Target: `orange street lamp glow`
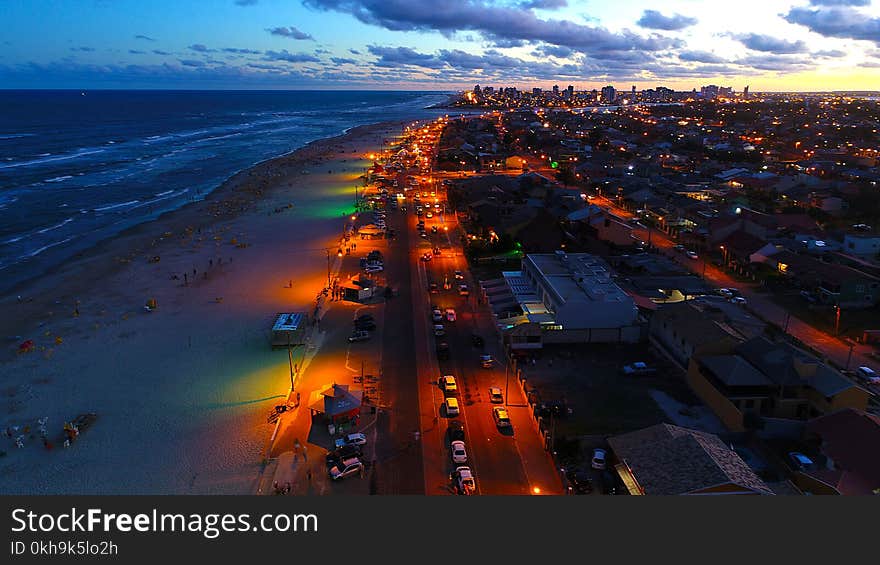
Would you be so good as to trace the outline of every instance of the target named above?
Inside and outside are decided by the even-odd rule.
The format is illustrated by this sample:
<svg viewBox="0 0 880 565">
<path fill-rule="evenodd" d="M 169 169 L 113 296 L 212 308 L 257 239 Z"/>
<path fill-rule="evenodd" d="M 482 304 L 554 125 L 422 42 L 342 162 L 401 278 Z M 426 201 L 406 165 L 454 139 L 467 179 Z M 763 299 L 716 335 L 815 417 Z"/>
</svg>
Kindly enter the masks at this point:
<svg viewBox="0 0 880 565">
<path fill-rule="evenodd" d="M 536 486 L 532 488 L 533 494 L 540 494 L 541 492 L 541 488 Z"/>
</svg>

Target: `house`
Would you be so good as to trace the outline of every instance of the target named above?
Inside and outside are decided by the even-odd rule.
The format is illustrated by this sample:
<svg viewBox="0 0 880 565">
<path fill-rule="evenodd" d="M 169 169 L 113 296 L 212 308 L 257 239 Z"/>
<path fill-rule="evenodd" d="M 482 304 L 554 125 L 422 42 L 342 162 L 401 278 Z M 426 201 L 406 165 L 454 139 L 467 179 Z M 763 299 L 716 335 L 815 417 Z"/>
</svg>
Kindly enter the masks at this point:
<svg viewBox="0 0 880 565">
<path fill-rule="evenodd" d="M 744 337 L 729 325 L 705 315 L 691 300 L 672 304 L 667 304 L 660 308 L 652 315 L 649 326 L 650 341 L 665 352 L 682 367 L 687 367 L 691 358 L 724 351 L 743 341 Z"/>
<path fill-rule="evenodd" d="M 513 169 L 524 170 L 528 168 L 528 164 L 526 158 L 522 156 L 518 155 L 512 155 L 505 158 L 504 164 L 506 169 Z"/>
<path fill-rule="evenodd" d="M 604 241 L 620 247 L 629 247 L 637 244 L 639 240 L 634 236 L 632 225 L 628 224 L 615 215 L 608 213 L 604 213 L 590 218 L 589 223 L 591 230 L 595 232 L 597 238 Z"/>
<path fill-rule="evenodd" d="M 668 424 L 659 424 L 648 428 L 612 437 L 608 441 L 616 461 L 615 470 L 632 495 L 773 495 L 773 491 L 754 473 L 740 456 L 716 435 Z"/>
<path fill-rule="evenodd" d="M 855 268 L 835 263 L 829 263 L 808 255 L 796 253 L 783 249 L 764 258 L 763 263 L 795 280 L 804 288 L 815 292 L 823 304 L 836 305 L 842 308 L 870 308 L 880 303 L 880 278 Z"/>
<path fill-rule="evenodd" d="M 805 469 L 796 473 L 794 479 L 802 489 L 818 494 L 863 495 L 880 494 L 880 417 L 854 409 L 845 409 L 810 420 L 807 425 L 804 439 L 825 460 L 814 469 Z"/>
<path fill-rule="evenodd" d="M 804 420 L 845 408 L 866 409 L 870 394 L 840 373 L 813 356 L 785 342 L 773 342 L 760 335 L 717 354 L 692 357 L 688 367 L 687 380 L 692 389 L 718 416 L 729 430 L 741 432 L 751 427 L 759 427 L 762 418 L 775 418 L 789 420 Z"/>
</svg>

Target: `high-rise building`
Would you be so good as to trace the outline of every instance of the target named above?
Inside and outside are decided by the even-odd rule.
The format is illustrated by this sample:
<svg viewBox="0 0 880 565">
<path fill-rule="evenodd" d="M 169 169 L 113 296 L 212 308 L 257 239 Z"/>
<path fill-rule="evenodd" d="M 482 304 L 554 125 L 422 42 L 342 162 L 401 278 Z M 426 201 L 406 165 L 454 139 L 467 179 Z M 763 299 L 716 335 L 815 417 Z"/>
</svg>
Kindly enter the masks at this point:
<svg viewBox="0 0 880 565">
<path fill-rule="evenodd" d="M 568 99 L 572 100 L 574 96 L 574 86 L 572 85 L 568 85 L 567 89 Z"/>
<path fill-rule="evenodd" d="M 532 89 L 532 94 L 535 96 L 541 96 L 542 94 L 542 89 L 538 87 L 536 87 Z"/>
<path fill-rule="evenodd" d="M 746 85 L 743 90 L 742 97 L 745 99 L 749 99 L 749 85 Z"/>
<path fill-rule="evenodd" d="M 559 87 L 558 85 L 554 85 L 552 89 L 554 98 L 559 96 Z"/>
<path fill-rule="evenodd" d="M 476 96 L 480 96 L 481 92 L 481 90 L 480 85 L 475 85 L 473 92 Z"/>
<path fill-rule="evenodd" d="M 613 86 L 609 85 L 604 87 L 603 87 L 601 91 L 602 101 L 609 104 L 615 102 L 617 97 L 616 89 Z"/>
</svg>

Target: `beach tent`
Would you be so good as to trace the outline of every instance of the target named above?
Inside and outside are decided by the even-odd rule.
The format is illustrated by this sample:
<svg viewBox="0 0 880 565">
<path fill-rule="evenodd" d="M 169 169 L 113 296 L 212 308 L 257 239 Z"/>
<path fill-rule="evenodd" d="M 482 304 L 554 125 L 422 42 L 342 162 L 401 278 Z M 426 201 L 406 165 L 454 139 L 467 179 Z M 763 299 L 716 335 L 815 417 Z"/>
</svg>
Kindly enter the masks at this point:
<svg viewBox="0 0 880 565">
<path fill-rule="evenodd" d="M 346 421 L 359 415 L 363 397 L 363 391 L 350 391 L 348 385 L 328 384 L 312 393 L 309 405 L 312 415 L 323 414 L 327 420 L 334 422 Z"/>
</svg>

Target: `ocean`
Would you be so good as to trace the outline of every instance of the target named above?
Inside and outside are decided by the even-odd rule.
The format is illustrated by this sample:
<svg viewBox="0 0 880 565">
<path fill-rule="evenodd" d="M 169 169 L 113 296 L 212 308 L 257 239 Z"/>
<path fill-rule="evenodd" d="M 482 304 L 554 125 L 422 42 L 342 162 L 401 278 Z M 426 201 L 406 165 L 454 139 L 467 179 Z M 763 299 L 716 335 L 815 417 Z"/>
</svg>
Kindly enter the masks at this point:
<svg viewBox="0 0 880 565">
<path fill-rule="evenodd" d="M 0 91 L 0 291 L 41 273 L 116 233 L 206 196 L 232 175 L 257 163 L 295 150 L 315 140 L 335 136 L 353 127 L 382 121 L 428 119 L 444 113 L 427 107 L 445 101 L 448 94 L 433 92 L 327 91 Z"/>
</svg>

